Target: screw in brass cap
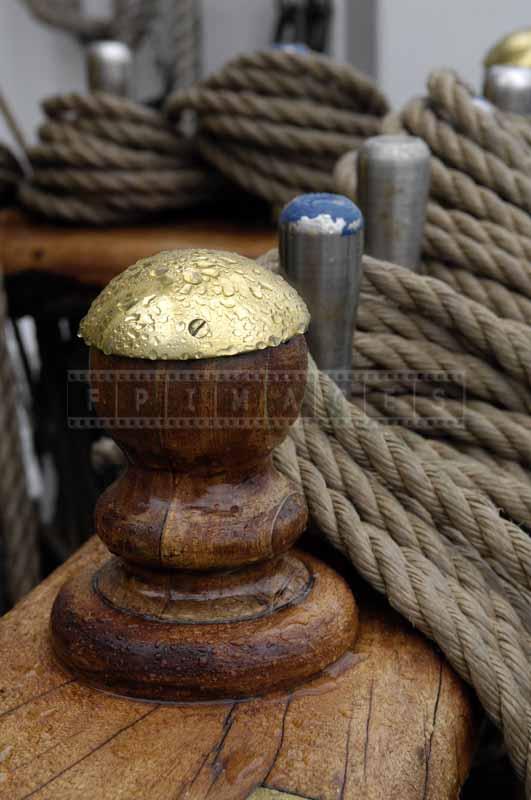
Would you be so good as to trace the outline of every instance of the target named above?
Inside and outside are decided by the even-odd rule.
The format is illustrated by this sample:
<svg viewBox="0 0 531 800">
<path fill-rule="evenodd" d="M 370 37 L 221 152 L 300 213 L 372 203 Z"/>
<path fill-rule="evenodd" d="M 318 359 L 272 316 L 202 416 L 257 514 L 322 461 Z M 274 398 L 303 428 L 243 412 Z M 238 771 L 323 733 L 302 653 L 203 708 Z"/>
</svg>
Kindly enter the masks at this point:
<svg viewBox="0 0 531 800">
<path fill-rule="evenodd" d="M 141 260 L 113 279 L 95 300 L 80 327 L 80 335 L 86 343 L 108 354 L 137 358 L 171 360 L 188 360 L 235 355 L 276 346 L 307 330 L 310 317 L 304 301 L 284 279 L 245 257 L 231 252 L 202 249 L 186 249 L 163 252 Z"/>
</svg>

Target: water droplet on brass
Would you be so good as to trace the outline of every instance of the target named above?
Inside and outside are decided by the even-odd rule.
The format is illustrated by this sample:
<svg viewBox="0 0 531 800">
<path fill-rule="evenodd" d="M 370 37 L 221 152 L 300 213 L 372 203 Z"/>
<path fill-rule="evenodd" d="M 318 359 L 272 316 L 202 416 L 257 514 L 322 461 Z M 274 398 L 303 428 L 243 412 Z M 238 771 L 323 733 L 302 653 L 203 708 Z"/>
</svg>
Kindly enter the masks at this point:
<svg viewBox="0 0 531 800">
<path fill-rule="evenodd" d="M 82 333 L 86 342 L 115 354 L 144 358 L 191 359 L 233 354 L 276 345 L 305 330 L 308 320 L 307 310 L 295 291 L 280 278 L 264 270 L 253 262 L 240 256 L 217 251 L 189 249 L 162 253 L 142 260 L 113 280 L 94 303 L 82 323 Z M 194 344 L 186 353 L 183 335 L 194 338 Z"/>
<path fill-rule="evenodd" d="M 202 279 L 201 274 L 197 270 L 189 269 L 185 269 L 183 272 L 183 278 L 186 283 L 193 285 L 197 285 L 201 283 Z"/>
</svg>

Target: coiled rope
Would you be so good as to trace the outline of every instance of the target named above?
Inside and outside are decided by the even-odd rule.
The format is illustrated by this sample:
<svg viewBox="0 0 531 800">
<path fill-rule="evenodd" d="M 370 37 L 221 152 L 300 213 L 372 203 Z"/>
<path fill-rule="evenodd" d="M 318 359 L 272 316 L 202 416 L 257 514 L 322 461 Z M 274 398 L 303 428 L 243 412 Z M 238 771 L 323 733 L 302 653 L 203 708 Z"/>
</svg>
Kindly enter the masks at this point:
<svg viewBox="0 0 531 800">
<path fill-rule="evenodd" d="M 380 132 L 382 117 L 387 110 L 387 101 L 371 81 L 349 65 L 340 65 L 319 54 L 269 50 L 239 56 L 205 80 L 188 89 L 176 91 L 167 101 L 166 111 L 170 119 L 179 122 L 183 111 L 192 110 L 197 114 L 199 127 L 197 142 L 201 154 L 228 178 L 245 189 L 275 204 L 282 204 L 303 191 L 328 191 L 333 189 L 332 167 L 339 156 L 357 146 L 367 137 Z"/>
<path fill-rule="evenodd" d="M 428 79 L 429 99 L 412 102 L 400 115 L 385 121 L 385 130 L 405 130 L 424 139 L 431 149 L 433 179 L 424 243 L 425 276 L 366 257 L 353 361 L 356 388 L 349 402 L 329 378 L 312 364 L 303 411 L 287 442 L 274 453 L 278 468 L 303 487 L 314 523 L 376 589 L 386 594 L 392 605 L 438 644 L 459 674 L 473 686 L 488 715 L 501 729 L 511 759 L 531 798 L 531 538 L 530 408 L 531 404 L 531 321 L 529 317 L 531 149 L 520 125 L 503 113 L 485 114 L 474 105 L 470 92 L 453 73 L 438 71 Z M 336 167 L 337 188 L 355 197 L 354 156 L 348 155 Z M 433 394 L 432 372 L 443 374 L 442 397 Z M 392 391 L 383 390 L 379 374 L 391 369 Z M 277 269 L 279 256 L 272 251 L 262 261 Z M 410 375 L 421 374 L 413 392 Z"/>
<path fill-rule="evenodd" d="M 132 101 L 103 94 L 82 95 L 71 94 L 47 99 L 42 105 L 48 120 L 39 129 L 40 143 L 27 151 L 34 174 L 20 186 L 20 200 L 25 207 L 47 217 L 67 221 L 100 225 L 134 220 L 148 215 L 199 204 L 209 198 L 220 184 L 220 177 L 200 159 L 193 144 L 187 139 L 177 134 L 160 113 Z"/>
<path fill-rule="evenodd" d="M 385 132 L 406 132 L 424 139 L 432 151 L 432 184 L 423 249 L 424 261 L 427 273 L 448 283 L 461 293 L 486 305 L 500 316 L 527 324 L 531 323 L 531 281 L 528 265 L 531 254 L 531 129 L 529 123 L 500 112 L 487 113 L 475 104 L 471 92 L 453 72 L 440 70 L 432 73 L 428 82 L 428 97 L 409 102 L 399 115 L 389 115 L 384 124 Z M 346 156 L 336 167 L 336 184 L 351 196 L 355 194 L 353 156 Z"/>
<path fill-rule="evenodd" d="M 389 130 L 398 127 L 425 140 L 432 152 L 432 187 L 424 243 L 424 256 L 428 273 L 445 281 L 467 296 L 478 299 L 500 316 L 531 324 L 531 284 L 529 266 L 531 251 L 531 155 L 530 144 L 531 126 L 522 120 L 515 124 L 514 118 L 499 112 L 487 113 L 474 104 L 470 91 L 451 71 L 434 71 L 428 80 L 428 97 L 410 102 L 397 117 L 388 121 Z"/>
<path fill-rule="evenodd" d="M 385 594 L 392 606 L 437 643 L 457 672 L 472 685 L 489 716 L 500 727 L 514 765 L 531 797 L 531 766 L 529 761 L 531 708 L 531 540 L 521 526 L 531 526 L 531 488 L 530 457 L 524 443 L 530 443 L 531 424 L 528 414 L 496 408 L 475 399 L 439 404 L 429 396 L 383 395 L 364 380 L 364 370 L 357 373 L 364 392 L 347 400 L 335 384 L 311 362 L 307 389 L 301 416 L 273 457 L 279 470 L 303 487 L 313 522 L 377 590 Z M 460 341 L 457 357 L 474 351 L 477 362 L 465 375 L 474 379 L 477 366 L 490 367 L 492 379 L 503 387 L 512 372 L 523 408 L 529 404 L 530 372 L 505 362 L 492 336 L 496 329 L 500 340 L 515 329 L 514 345 L 525 363 L 531 354 L 520 326 L 507 322 L 433 278 L 416 275 L 396 265 L 366 258 L 360 314 L 362 326 L 373 330 L 354 335 L 354 363 L 365 354 L 365 345 L 381 336 L 381 316 L 377 315 L 374 327 L 369 321 L 376 303 L 387 303 L 391 321 L 400 318 L 399 310 L 423 314 L 447 345 Z M 417 404 L 452 438 L 439 440 L 419 435 L 408 423 L 416 418 L 422 433 Z M 401 336 L 418 335 L 422 327 L 406 328 L 402 319 L 395 343 L 417 343 Z M 274 250 L 261 262 L 278 269 L 278 254 Z M 428 350 L 424 370 L 433 369 L 433 356 Z M 403 424 L 388 425 L 389 419 L 395 417 Z M 459 450 L 461 445 L 473 445 L 469 452 Z"/>
</svg>

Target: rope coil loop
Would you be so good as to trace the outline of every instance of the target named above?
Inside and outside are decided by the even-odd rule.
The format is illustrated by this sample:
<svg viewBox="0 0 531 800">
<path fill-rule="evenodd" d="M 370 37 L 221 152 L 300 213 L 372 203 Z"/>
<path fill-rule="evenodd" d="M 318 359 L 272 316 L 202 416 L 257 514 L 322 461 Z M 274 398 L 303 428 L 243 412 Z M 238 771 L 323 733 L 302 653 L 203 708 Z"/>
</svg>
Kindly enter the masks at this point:
<svg viewBox="0 0 531 800">
<path fill-rule="evenodd" d="M 167 101 L 166 112 L 170 119 L 178 123 L 183 112 L 189 110 L 196 112 L 199 126 L 198 143 L 202 155 L 229 179 L 274 204 L 283 204 L 296 195 L 308 191 L 330 191 L 334 190 L 333 166 L 338 157 L 361 144 L 366 137 L 380 133 L 382 119 L 388 108 L 386 99 L 368 78 L 348 65 L 340 65 L 319 54 L 269 50 L 239 56 L 208 78 L 191 88 L 175 92 Z"/>
<path fill-rule="evenodd" d="M 312 361 L 303 411 L 288 440 L 274 454 L 276 466 L 303 488 L 314 524 L 377 590 L 387 595 L 391 605 L 437 643 L 458 673 L 474 687 L 484 708 L 503 733 L 511 760 L 531 797 L 531 771 L 528 760 L 531 713 L 531 671 L 529 665 L 531 641 L 531 540 L 523 528 L 531 528 L 530 410 L 530 328 L 503 318 L 433 277 L 416 274 L 398 266 L 366 257 L 353 361 L 360 391 L 347 400 Z M 466 381 L 466 402 L 445 384 L 442 397 L 433 395 L 433 385 L 400 386 L 388 393 L 378 377 L 381 368 L 397 375 L 436 370 L 458 371 Z M 278 251 L 271 251 L 259 260 L 266 267 L 278 271 Z"/>
<path fill-rule="evenodd" d="M 20 200 L 27 208 L 44 216 L 65 221 L 98 225 L 124 222 L 171 210 L 193 206 L 208 199 L 220 184 L 219 176 L 201 160 L 193 143 L 177 134 L 160 113 L 127 99 L 98 93 L 89 96 L 72 94 L 49 98 L 42 104 L 48 120 L 39 128 L 40 143 L 29 150 L 29 158 L 34 170 L 32 177 L 20 186 Z"/>
<path fill-rule="evenodd" d="M 304 412 L 288 443 L 275 454 L 277 466 L 302 484 L 315 523 L 373 585 L 386 594 L 391 604 L 439 645 L 456 670 L 473 686 L 487 713 L 501 729 L 511 759 L 531 798 L 531 671 L 529 664 L 531 589 L 530 538 L 531 521 L 529 451 L 531 380 L 531 310 L 530 281 L 531 229 L 531 139 L 529 123 L 504 113 L 480 111 L 469 88 L 451 71 L 435 71 L 428 80 L 428 96 L 385 118 L 384 133 L 404 132 L 424 139 L 432 153 L 432 183 L 423 243 L 424 276 L 366 257 L 353 359 L 361 391 L 348 400 L 338 396 L 330 380 L 313 366 Z M 335 166 L 336 190 L 356 199 L 356 152 L 345 154 Z M 429 379 L 430 371 L 445 377 L 435 393 Z M 389 388 L 380 381 L 381 370 L 396 378 Z M 279 263 L 273 252 L 264 261 L 275 269 Z M 426 378 L 413 385 L 407 376 L 420 373 Z"/>
<path fill-rule="evenodd" d="M 531 129 L 525 120 L 498 111 L 486 112 L 475 105 L 472 93 L 451 70 L 437 70 L 429 77 L 427 98 L 408 103 L 399 115 L 390 115 L 383 125 L 387 132 L 401 130 L 424 139 L 432 151 L 432 185 L 424 247 L 427 271 L 457 288 L 466 296 L 477 299 L 501 317 L 530 324 L 529 263 L 531 248 Z"/>
</svg>

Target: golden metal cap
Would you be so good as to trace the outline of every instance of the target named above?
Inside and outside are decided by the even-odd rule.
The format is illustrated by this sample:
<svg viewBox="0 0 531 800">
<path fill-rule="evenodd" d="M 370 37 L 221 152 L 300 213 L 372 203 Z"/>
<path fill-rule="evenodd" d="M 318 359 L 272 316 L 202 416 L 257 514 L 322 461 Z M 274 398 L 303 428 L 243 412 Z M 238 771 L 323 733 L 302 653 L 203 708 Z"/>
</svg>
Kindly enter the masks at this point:
<svg viewBox="0 0 531 800">
<path fill-rule="evenodd" d="M 491 66 L 505 64 L 531 68 L 531 28 L 516 31 L 506 36 L 497 42 L 488 52 L 484 60 L 485 66 Z"/>
<path fill-rule="evenodd" d="M 306 331 L 309 323 L 309 313 L 305 304 L 295 290 L 281 277 L 260 266 L 256 262 L 234 253 L 202 249 L 187 249 L 174 251 L 166 251 L 139 261 L 111 281 L 96 299 L 81 323 L 80 334 L 85 342 L 109 354 L 139 358 L 186 360 L 227 356 L 276 346 Z"/>
</svg>

